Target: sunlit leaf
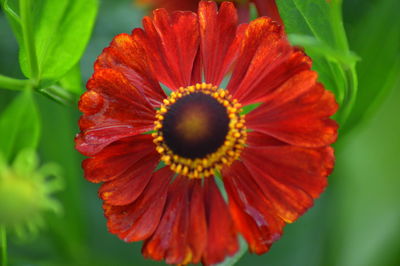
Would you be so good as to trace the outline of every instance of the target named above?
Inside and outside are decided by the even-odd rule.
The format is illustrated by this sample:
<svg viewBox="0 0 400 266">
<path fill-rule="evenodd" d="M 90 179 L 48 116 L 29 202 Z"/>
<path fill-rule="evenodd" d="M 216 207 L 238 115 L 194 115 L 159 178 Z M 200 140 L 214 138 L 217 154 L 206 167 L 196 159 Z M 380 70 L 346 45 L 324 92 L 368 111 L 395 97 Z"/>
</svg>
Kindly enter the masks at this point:
<svg viewBox="0 0 400 266">
<path fill-rule="evenodd" d="M 83 53 L 91 34 L 98 8 L 98 0 L 87 0 L 83 1 L 77 0 L 41 0 L 39 1 L 34 1 L 33 10 L 34 36 L 39 68 L 39 75 L 41 79 L 50 79 L 55 80 L 66 74 L 71 68 L 77 64 Z M 20 61 L 23 73 L 30 78 L 31 74 L 26 63 L 27 59 L 26 49 L 21 49 L 20 57 Z"/>
<path fill-rule="evenodd" d="M 71 70 L 66 73 L 66 75 L 61 78 L 59 82 L 61 86 L 62 87 L 68 91 L 73 93 L 77 95 L 79 95 L 82 93 L 83 89 L 82 81 L 82 77 L 79 64 L 76 64 Z"/>
</svg>

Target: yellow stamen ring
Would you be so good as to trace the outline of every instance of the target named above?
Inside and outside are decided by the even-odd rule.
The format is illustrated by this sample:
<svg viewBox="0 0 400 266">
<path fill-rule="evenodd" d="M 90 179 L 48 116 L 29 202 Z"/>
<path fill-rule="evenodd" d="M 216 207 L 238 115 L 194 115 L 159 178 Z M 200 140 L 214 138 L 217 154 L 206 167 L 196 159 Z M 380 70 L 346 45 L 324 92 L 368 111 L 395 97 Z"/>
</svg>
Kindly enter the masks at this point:
<svg viewBox="0 0 400 266">
<path fill-rule="evenodd" d="M 224 165 L 229 165 L 233 162 L 238 159 L 245 145 L 247 135 L 246 131 L 244 115 L 240 114 L 242 113 L 241 104 L 235 99 L 226 91 L 210 84 L 201 83 L 186 88 L 182 87 L 175 91 L 166 99 L 164 99 L 162 104 L 156 114 L 156 119 L 154 127 L 155 131 L 152 135 L 156 146 L 156 151 L 161 154 L 161 159 L 165 164 L 169 166 L 172 171 L 190 178 L 198 178 L 209 177 L 214 175 L 215 170 L 221 170 Z M 173 104 L 183 97 L 193 93 L 203 93 L 211 96 L 226 108 L 227 115 L 229 119 L 229 127 L 228 132 L 223 143 L 216 151 L 201 158 L 186 158 L 176 154 L 166 145 L 162 130 L 164 117 L 170 109 Z"/>
</svg>

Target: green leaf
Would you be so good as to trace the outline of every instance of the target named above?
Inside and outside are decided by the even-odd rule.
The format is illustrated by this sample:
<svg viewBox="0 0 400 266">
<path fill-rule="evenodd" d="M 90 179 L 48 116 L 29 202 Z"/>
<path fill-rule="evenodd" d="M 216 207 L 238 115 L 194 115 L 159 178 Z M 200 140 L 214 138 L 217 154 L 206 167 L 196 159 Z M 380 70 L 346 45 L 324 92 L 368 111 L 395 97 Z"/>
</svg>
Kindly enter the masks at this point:
<svg viewBox="0 0 400 266">
<path fill-rule="evenodd" d="M 307 51 L 311 52 L 316 55 L 323 56 L 330 62 L 334 62 L 346 65 L 351 65 L 355 63 L 361 59 L 358 56 L 351 52 L 349 53 L 334 49 L 333 47 L 319 40 L 312 36 L 305 35 L 299 34 L 290 34 L 288 37 L 291 43 L 297 46 L 301 46 L 307 49 Z"/>
<path fill-rule="evenodd" d="M 389 91 L 400 78 L 400 20 L 397 19 L 400 8 L 400 1 L 396 0 L 389 0 L 385 1 L 374 1 L 372 5 L 365 5 L 369 7 L 349 29 L 350 42 L 354 50 L 363 58 L 358 65 L 359 85 L 360 89 L 355 104 L 354 108 L 349 118 L 348 130 L 363 121 L 368 120 L 382 103 Z M 349 16 L 355 12 L 349 11 Z"/>
<path fill-rule="evenodd" d="M 40 137 L 40 118 L 31 90 L 26 90 L 18 95 L 0 115 L 0 151 L 4 154 L 7 159 L 11 159 L 17 152 L 25 148 L 36 148 Z"/>
<path fill-rule="evenodd" d="M 343 124 L 346 120 L 354 102 L 357 90 L 357 77 L 355 71 L 355 63 L 358 58 L 349 50 L 347 40 L 342 21 L 341 6 L 341 1 L 309 0 L 277 0 L 279 10 L 285 24 L 285 29 L 291 36 L 291 40 L 293 44 L 303 46 L 308 55 L 313 59 L 313 69 L 318 72 L 320 81 L 325 85 L 325 87 L 335 93 L 337 101 L 341 107 L 336 119 Z"/>
<path fill-rule="evenodd" d="M 39 67 L 39 78 L 44 79 L 57 80 L 63 76 L 77 64 L 81 57 L 87 44 L 93 28 L 98 8 L 98 0 L 60 0 L 56 1 L 52 0 L 41 0 L 35 2 L 31 11 L 33 27 L 34 45 Z M 20 63 L 24 74 L 28 77 L 32 77 L 29 67 L 26 63 L 28 58 L 27 47 L 21 49 L 20 56 Z M 25 1 L 33 1 L 31 0 L 22 0 Z"/>
<path fill-rule="evenodd" d="M 66 73 L 66 75 L 61 78 L 59 82 L 61 87 L 62 87 L 68 91 L 77 95 L 83 94 L 82 93 L 82 87 L 83 89 L 82 81 L 82 77 L 79 64 L 76 64 L 71 70 Z"/>
</svg>

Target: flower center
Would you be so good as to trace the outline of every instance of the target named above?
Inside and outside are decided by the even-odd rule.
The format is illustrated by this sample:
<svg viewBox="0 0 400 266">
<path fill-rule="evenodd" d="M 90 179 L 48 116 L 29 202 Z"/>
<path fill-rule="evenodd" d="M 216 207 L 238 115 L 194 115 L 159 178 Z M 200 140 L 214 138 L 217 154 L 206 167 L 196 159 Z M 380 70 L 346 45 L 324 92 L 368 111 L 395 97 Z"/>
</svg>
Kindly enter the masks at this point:
<svg viewBox="0 0 400 266">
<path fill-rule="evenodd" d="M 199 178 L 212 176 L 215 170 L 219 170 L 225 165 L 231 164 L 234 160 L 238 159 L 246 141 L 246 129 L 244 125 L 244 116 L 240 114 L 241 110 L 241 105 L 229 95 L 227 91 L 205 83 L 183 88 L 171 93 L 170 97 L 163 102 L 156 114 L 154 141 L 157 146 L 156 150 L 161 154 L 161 160 L 177 173 L 192 178 Z"/>
</svg>

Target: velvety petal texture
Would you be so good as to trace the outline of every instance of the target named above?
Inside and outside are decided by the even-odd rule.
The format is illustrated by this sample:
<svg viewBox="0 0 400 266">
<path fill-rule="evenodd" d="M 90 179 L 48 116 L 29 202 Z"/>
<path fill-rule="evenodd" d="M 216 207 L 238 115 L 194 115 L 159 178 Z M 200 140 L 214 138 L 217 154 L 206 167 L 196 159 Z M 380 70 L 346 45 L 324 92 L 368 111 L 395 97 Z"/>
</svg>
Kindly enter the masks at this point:
<svg viewBox="0 0 400 266">
<path fill-rule="evenodd" d="M 238 236 L 242 236 L 248 243 L 249 251 L 258 254 L 266 253 L 281 236 L 285 225 L 295 221 L 311 207 L 327 186 L 327 179 L 334 166 L 334 154 L 331 145 L 337 138 L 338 125 L 331 117 L 338 109 L 334 95 L 318 82 L 318 74 L 311 69 L 312 61 L 303 51 L 290 45 L 280 23 L 275 1 L 253 1 L 260 13 L 270 14 L 273 18 L 261 17 L 246 24 L 239 24 L 241 15 L 237 11 L 238 3 L 226 2 L 217 4 L 209 1 L 175 1 L 159 0 L 156 5 L 166 5 L 167 9 L 156 9 L 152 16 L 143 18 L 143 27 L 135 29 L 129 34 L 118 34 L 97 59 L 92 76 L 87 83 L 87 91 L 80 97 L 79 106 L 82 115 L 79 121 L 80 131 L 75 140 L 77 150 L 87 157 L 82 164 L 87 181 L 101 184 L 98 194 L 103 201 L 103 207 L 109 231 L 126 242 L 143 241 L 142 253 L 145 257 L 173 264 L 201 263 L 205 265 L 214 265 L 235 254 L 239 250 Z M 178 94 L 186 87 L 204 82 L 220 87 L 224 84 L 229 100 L 236 101 L 243 106 L 257 104 L 256 108 L 244 116 L 242 128 L 247 128 L 247 136 L 236 145 L 244 145 L 237 158 L 223 165 L 220 177 L 189 177 L 182 171 L 173 171 L 164 165 L 157 139 L 159 112 L 169 98 L 164 91 L 171 90 Z M 198 3 L 198 12 L 183 11 L 171 12 L 178 5 L 185 5 L 184 10 L 197 10 Z M 227 109 L 228 115 L 235 109 L 239 115 L 240 107 Z"/>
<path fill-rule="evenodd" d="M 250 17 L 250 4 L 254 4 L 257 10 L 259 16 L 266 16 L 270 17 L 274 20 L 283 25 L 276 2 L 276 0 L 231 0 L 230 2 L 235 3 L 238 10 L 239 16 L 241 22 L 245 22 L 249 21 Z M 152 8 L 164 8 L 168 10 L 168 11 L 185 10 L 196 12 L 198 7 L 199 0 L 138 0 L 136 1 L 142 5 L 150 6 Z"/>
</svg>

